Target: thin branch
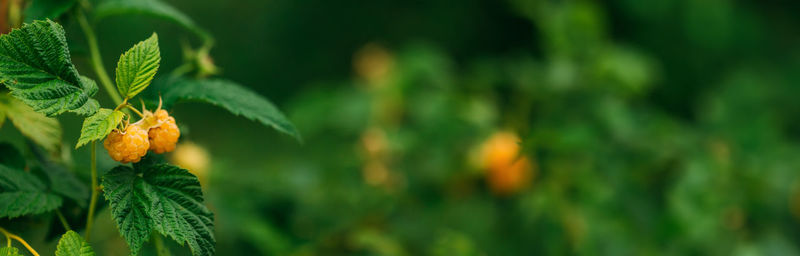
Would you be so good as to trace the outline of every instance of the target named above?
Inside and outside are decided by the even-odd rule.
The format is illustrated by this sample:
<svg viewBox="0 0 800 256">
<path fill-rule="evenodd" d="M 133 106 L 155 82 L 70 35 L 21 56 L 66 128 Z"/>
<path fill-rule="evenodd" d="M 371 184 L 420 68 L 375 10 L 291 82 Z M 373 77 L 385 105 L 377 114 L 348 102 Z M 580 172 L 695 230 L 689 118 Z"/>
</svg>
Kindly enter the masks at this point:
<svg viewBox="0 0 800 256">
<path fill-rule="evenodd" d="M 0 227 L 0 232 L 1 232 L 8 238 L 16 240 L 22 244 L 32 255 L 36 256 L 40 256 L 25 240 L 18 236 L 11 233 L 4 229 Z M 8 243 L 8 244 L 9 248 L 11 245 L 10 239 Z"/>
<path fill-rule="evenodd" d="M 96 154 L 96 144 L 93 140 L 91 143 L 91 185 L 91 198 L 87 218 L 85 238 L 89 242 L 94 216 L 94 214 L 97 202 L 98 193 L 100 189 L 98 185 L 97 177 L 97 173 Z"/>
<path fill-rule="evenodd" d="M 75 15 L 77 20 L 85 34 L 89 48 L 93 67 L 100 81 L 104 88 L 116 104 L 122 104 L 122 97 L 118 94 L 114 85 L 104 67 L 96 37 L 94 31 L 90 25 L 82 8 L 75 8 Z"/>
<path fill-rule="evenodd" d="M 67 231 L 72 230 L 69 225 L 64 216 L 59 209 L 56 209 L 56 214 L 62 225 Z"/>
</svg>

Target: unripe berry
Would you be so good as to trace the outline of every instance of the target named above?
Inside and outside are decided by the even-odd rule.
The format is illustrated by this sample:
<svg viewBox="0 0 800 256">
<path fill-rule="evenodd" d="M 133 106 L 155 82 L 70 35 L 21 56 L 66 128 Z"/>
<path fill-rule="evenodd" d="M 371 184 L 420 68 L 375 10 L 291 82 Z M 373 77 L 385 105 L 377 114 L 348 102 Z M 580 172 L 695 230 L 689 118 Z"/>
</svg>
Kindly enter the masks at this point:
<svg viewBox="0 0 800 256">
<path fill-rule="evenodd" d="M 165 110 L 159 108 L 154 115 L 160 124 L 158 126 L 150 128 L 148 133 L 150 145 L 149 149 L 158 154 L 173 151 L 180 136 L 180 131 L 176 123 L 174 118 L 170 116 Z"/>
<path fill-rule="evenodd" d="M 122 163 L 137 162 L 147 153 L 147 150 L 150 146 L 147 131 L 136 125 L 129 125 L 123 133 L 118 130 L 112 131 L 107 137 L 103 144 L 111 157 L 113 159 Z"/>
</svg>

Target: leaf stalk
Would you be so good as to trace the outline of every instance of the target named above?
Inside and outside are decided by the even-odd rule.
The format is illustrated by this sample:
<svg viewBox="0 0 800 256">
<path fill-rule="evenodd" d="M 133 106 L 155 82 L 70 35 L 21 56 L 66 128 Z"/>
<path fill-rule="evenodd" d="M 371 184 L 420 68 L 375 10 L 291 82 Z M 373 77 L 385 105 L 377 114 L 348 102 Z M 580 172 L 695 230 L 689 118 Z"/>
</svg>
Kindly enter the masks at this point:
<svg viewBox="0 0 800 256">
<path fill-rule="evenodd" d="M 35 256 L 39 256 L 39 255 L 25 240 L 18 236 L 9 232 L 1 227 L 0 228 L 0 232 L 4 234 L 6 237 L 8 241 L 8 247 L 11 247 L 11 239 L 17 240 L 20 243 L 33 255 Z"/>
<path fill-rule="evenodd" d="M 138 115 L 143 118 L 144 117 L 143 113 L 139 111 L 131 105 L 129 104 L 124 105 L 130 110 L 137 114 Z"/>
</svg>

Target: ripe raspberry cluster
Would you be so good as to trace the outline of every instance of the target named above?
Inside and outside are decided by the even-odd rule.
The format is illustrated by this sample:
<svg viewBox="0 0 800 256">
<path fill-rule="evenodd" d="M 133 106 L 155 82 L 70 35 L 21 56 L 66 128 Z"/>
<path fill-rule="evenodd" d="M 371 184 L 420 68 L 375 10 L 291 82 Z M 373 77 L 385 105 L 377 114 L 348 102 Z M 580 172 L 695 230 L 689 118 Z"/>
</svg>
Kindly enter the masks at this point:
<svg viewBox="0 0 800 256">
<path fill-rule="evenodd" d="M 140 161 L 142 157 L 146 155 L 148 149 L 159 154 L 173 151 L 180 136 L 180 131 L 176 123 L 174 118 L 170 116 L 168 112 L 159 108 L 153 113 L 144 109 L 142 119 L 132 124 L 127 125 L 123 130 L 116 129 L 111 132 L 103 143 L 112 159 L 123 163 L 127 163 L 131 162 L 135 163 Z"/>
</svg>

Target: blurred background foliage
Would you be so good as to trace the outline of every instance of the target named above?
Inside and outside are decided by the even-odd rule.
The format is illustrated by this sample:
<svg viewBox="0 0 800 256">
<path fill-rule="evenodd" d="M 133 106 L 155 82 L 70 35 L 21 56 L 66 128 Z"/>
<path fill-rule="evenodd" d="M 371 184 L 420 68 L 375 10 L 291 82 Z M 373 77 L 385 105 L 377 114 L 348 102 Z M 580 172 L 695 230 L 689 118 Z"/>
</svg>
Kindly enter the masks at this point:
<svg viewBox="0 0 800 256">
<path fill-rule="evenodd" d="M 218 255 L 695 255 L 800 255 L 800 174 L 800 100 L 800 62 L 799 5 L 791 1 L 673 0 L 556 1 L 550 0 L 325 1 L 321 0 L 252 0 L 220 1 L 170 0 L 218 38 L 211 55 L 223 74 L 272 99 L 292 120 L 304 136 L 304 144 L 210 106 L 189 104 L 171 110 L 184 128 L 183 144 L 168 157 L 201 177 L 210 207 L 215 213 Z M 191 37 L 176 26 L 149 19 L 110 18 L 97 25 L 106 63 L 113 63 L 120 52 L 155 29 L 161 37 L 164 71 L 181 64 L 181 41 Z M 92 244 L 100 255 L 126 255 L 126 249 L 104 209 Z M 77 139 L 79 120 L 62 118 L 67 146 Z M 84 44 L 78 36 L 71 46 L 77 63 L 87 69 Z M 74 169 L 86 175 L 86 148 L 72 156 Z M 22 144 L 18 132 L 6 125 L 1 131 L 3 140 Z M 67 23 L 68 34 L 78 34 L 77 25 Z M 113 163 L 107 158 L 100 166 L 108 170 Z"/>
</svg>

